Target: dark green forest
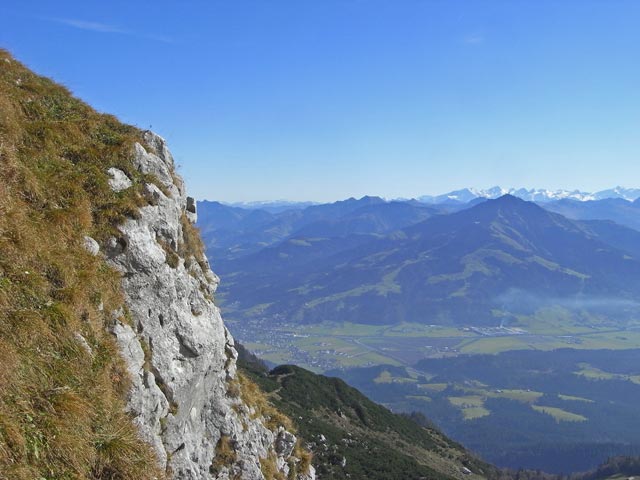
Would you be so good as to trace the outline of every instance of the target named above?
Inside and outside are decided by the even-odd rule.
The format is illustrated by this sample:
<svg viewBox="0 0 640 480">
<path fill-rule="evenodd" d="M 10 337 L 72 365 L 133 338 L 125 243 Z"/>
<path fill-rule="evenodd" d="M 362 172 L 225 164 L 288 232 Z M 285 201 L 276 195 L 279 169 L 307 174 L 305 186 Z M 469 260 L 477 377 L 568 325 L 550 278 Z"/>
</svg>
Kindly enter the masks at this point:
<svg viewBox="0 0 640 480">
<path fill-rule="evenodd" d="M 585 351 L 567 349 L 548 352 L 528 351 L 513 351 L 495 355 L 462 356 L 445 359 L 428 359 L 418 362 L 415 369 L 423 374 L 414 381 L 408 381 L 410 375 L 404 367 L 381 366 L 328 372 L 344 379 L 371 398 L 388 406 L 395 411 L 419 411 L 441 427 L 445 433 L 477 453 L 485 460 L 502 467 L 539 469 L 556 473 L 590 470 L 613 455 L 640 455 L 640 418 L 638 414 L 640 358 L 640 350 L 613 351 L 609 350 Z M 482 416 L 465 419 L 464 410 L 451 403 L 465 400 L 482 409 Z M 383 371 L 391 380 L 387 383 L 374 381 Z M 556 416 L 543 413 L 542 409 L 553 412 Z"/>
</svg>

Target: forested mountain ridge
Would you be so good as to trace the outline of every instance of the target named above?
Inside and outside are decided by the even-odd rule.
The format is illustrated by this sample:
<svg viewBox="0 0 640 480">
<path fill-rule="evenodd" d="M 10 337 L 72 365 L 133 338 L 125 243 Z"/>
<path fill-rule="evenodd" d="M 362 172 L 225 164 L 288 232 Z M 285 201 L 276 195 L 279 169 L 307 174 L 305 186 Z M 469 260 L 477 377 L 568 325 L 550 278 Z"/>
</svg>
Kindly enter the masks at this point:
<svg viewBox="0 0 640 480">
<path fill-rule="evenodd" d="M 521 305 L 580 302 L 585 297 L 602 299 L 602 308 L 626 302 L 631 306 L 639 292 L 640 264 L 636 242 L 639 232 L 610 222 L 599 221 L 579 222 L 547 211 L 535 204 L 507 195 L 452 214 L 433 214 L 427 219 L 386 234 L 363 232 L 336 235 L 328 227 L 326 232 L 314 231 L 312 235 L 293 236 L 248 255 L 219 259 L 219 269 L 228 286 L 224 299 L 240 315 L 258 305 L 265 305 L 263 316 L 282 317 L 294 322 L 311 323 L 327 321 L 381 324 L 406 323 L 497 325 L 519 311 L 514 307 Z M 629 317 L 629 312 L 617 310 L 613 313 L 621 319 Z"/>
<path fill-rule="evenodd" d="M 412 418 L 395 414 L 368 399 L 358 391 L 341 380 L 318 375 L 295 366 L 280 366 L 270 371 L 255 357 L 240 346 L 239 366 L 266 391 L 277 406 L 292 418 L 300 434 L 308 443 L 314 454 L 313 462 L 320 478 L 331 479 L 361 478 L 378 479 L 451 479 L 496 477 L 497 470 L 470 454 L 460 445 L 449 440 L 422 416 L 417 415 Z"/>
</svg>

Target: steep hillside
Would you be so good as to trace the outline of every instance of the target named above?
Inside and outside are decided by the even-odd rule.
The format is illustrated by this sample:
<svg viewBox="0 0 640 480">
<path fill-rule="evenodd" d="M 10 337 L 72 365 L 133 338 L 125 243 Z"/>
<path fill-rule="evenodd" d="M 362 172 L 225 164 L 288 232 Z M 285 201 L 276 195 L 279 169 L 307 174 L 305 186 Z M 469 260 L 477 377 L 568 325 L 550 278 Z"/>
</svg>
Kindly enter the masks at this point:
<svg viewBox="0 0 640 480">
<path fill-rule="evenodd" d="M 113 116 L 99 114 L 48 79 L 36 76 L 1 50 L 0 59 L 0 321 L 0 479 L 50 479 L 241 478 L 246 479 L 313 478 L 313 470 L 307 470 L 296 438 L 286 430 L 289 420 L 270 405 L 251 382 L 236 373 L 234 343 L 212 301 L 218 280 L 209 268 L 195 227 L 195 208 L 173 166 L 173 160 L 162 138 L 119 123 Z"/>
<path fill-rule="evenodd" d="M 28 71 L 4 52 L 0 51 L 0 278 L 0 464 L 0 478 L 153 478 L 160 473 L 152 449 L 139 438 L 134 424 L 125 413 L 125 394 L 130 386 L 125 364 L 119 357 L 113 337 L 104 329 L 113 323 L 112 312 L 123 311 L 123 296 L 118 274 L 84 248 L 85 235 L 103 242 L 117 231 L 117 226 L 148 202 L 144 190 L 145 183 L 155 181 L 133 168 L 130 158 L 134 143 L 141 140 L 138 130 L 118 123 L 114 117 L 99 114 L 72 97 L 65 89 Z M 127 173 L 132 186 L 120 195 L 109 187 L 109 166 Z"/>
<path fill-rule="evenodd" d="M 633 311 L 618 308 L 622 303 L 632 307 L 640 291 L 640 263 L 635 245 L 636 232 L 614 224 L 576 222 L 545 210 L 534 204 L 508 195 L 450 215 L 438 215 L 381 238 L 340 237 L 327 240 L 317 236 L 293 238 L 251 255 L 224 263 L 228 288 L 225 300 L 241 316 L 260 305 L 263 317 L 283 318 L 300 323 L 313 323 L 327 320 L 374 324 L 416 323 L 496 325 L 518 313 L 527 313 L 540 307 L 561 304 L 570 308 L 583 306 L 586 296 L 615 319 L 631 318 Z"/>
<path fill-rule="evenodd" d="M 395 414 L 368 399 L 354 388 L 348 386 L 341 380 L 318 375 L 295 366 L 280 366 L 269 372 L 241 348 L 239 364 L 270 396 L 278 407 L 293 419 L 300 435 L 310 447 L 314 454 L 313 462 L 321 479 L 367 478 L 373 480 L 426 478 L 431 479 L 478 478 L 497 475 L 497 470 L 470 455 L 462 446 L 451 441 L 439 432 L 421 416 L 409 417 Z M 422 421 L 423 425 L 419 425 L 416 421 Z"/>
</svg>

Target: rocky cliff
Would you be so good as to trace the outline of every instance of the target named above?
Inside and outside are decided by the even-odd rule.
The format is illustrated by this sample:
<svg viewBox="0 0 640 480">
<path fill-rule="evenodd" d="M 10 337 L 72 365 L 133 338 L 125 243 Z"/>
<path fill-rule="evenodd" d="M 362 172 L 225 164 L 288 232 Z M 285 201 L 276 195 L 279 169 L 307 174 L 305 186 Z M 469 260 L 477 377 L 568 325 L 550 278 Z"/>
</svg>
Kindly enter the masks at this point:
<svg viewBox="0 0 640 480">
<path fill-rule="evenodd" d="M 236 371 L 236 349 L 213 301 L 217 281 L 202 251 L 199 234 L 193 226 L 196 208 L 175 172 L 171 155 L 161 137 L 123 124 L 110 115 L 98 113 L 58 84 L 33 73 L 0 49 L 0 325 L 0 480 L 41 478 L 140 479 L 313 479 L 309 458 L 292 432 L 289 419 L 275 410 L 256 386 Z"/>
<path fill-rule="evenodd" d="M 183 182 L 174 172 L 173 159 L 163 139 L 151 132 L 145 132 L 146 149 L 139 143 L 135 144 L 133 164 L 142 174 L 154 176 L 160 183 L 160 188 L 152 183 L 145 185 L 151 203 L 141 208 L 137 218 L 128 220 L 119 227 L 120 236 L 109 239 L 103 251 L 110 263 L 121 272 L 129 319 L 122 318 L 115 323 L 113 331 L 132 378 L 132 385 L 127 406 L 145 439 L 154 446 L 160 463 L 175 478 L 188 479 L 221 478 L 262 479 L 264 470 L 270 469 L 288 476 L 301 460 L 293 455 L 297 439 L 281 425 L 274 424 L 272 430 L 265 426 L 266 421 L 239 391 L 242 387 L 237 377 L 234 340 L 224 325 L 219 310 L 212 301 L 218 280 L 211 271 L 191 224 L 196 218 L 194 201 L 186 195 Z M 110 167 L 110 185 L 115 190 L 129 189 L 131 182 L 124 172 Z M 224 448 L 231 449 L 222 460 L 215 455 Z M 313 478 L 313 472 L 302 472 L 297 478 Z"/>
</svg>

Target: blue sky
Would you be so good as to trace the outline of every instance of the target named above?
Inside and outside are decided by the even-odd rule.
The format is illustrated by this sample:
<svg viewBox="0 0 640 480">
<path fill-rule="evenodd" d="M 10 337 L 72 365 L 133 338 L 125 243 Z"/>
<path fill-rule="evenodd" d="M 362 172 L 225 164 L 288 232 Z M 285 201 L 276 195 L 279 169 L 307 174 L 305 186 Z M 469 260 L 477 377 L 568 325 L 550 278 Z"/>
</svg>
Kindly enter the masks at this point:
<svg viewBox="0 0 640 480">
<path fill-rule="evenodd" d="M 272 199 L 327 201 L 366 194 L 408 198 L 468 186 L 485 188 L 493 185 L 596 190 L 616 185 L 640 186 L 640 1 L 565 1 L 285 0 L 171 1 L 23 1 L 1 7 L 0 44 L 28 66 L 62 83 L 99 110 L 114 113 L 125 122 L 152 129 L 167 138 L 191 193 L 200 198 L 230 201 Z"/>
</svg>

